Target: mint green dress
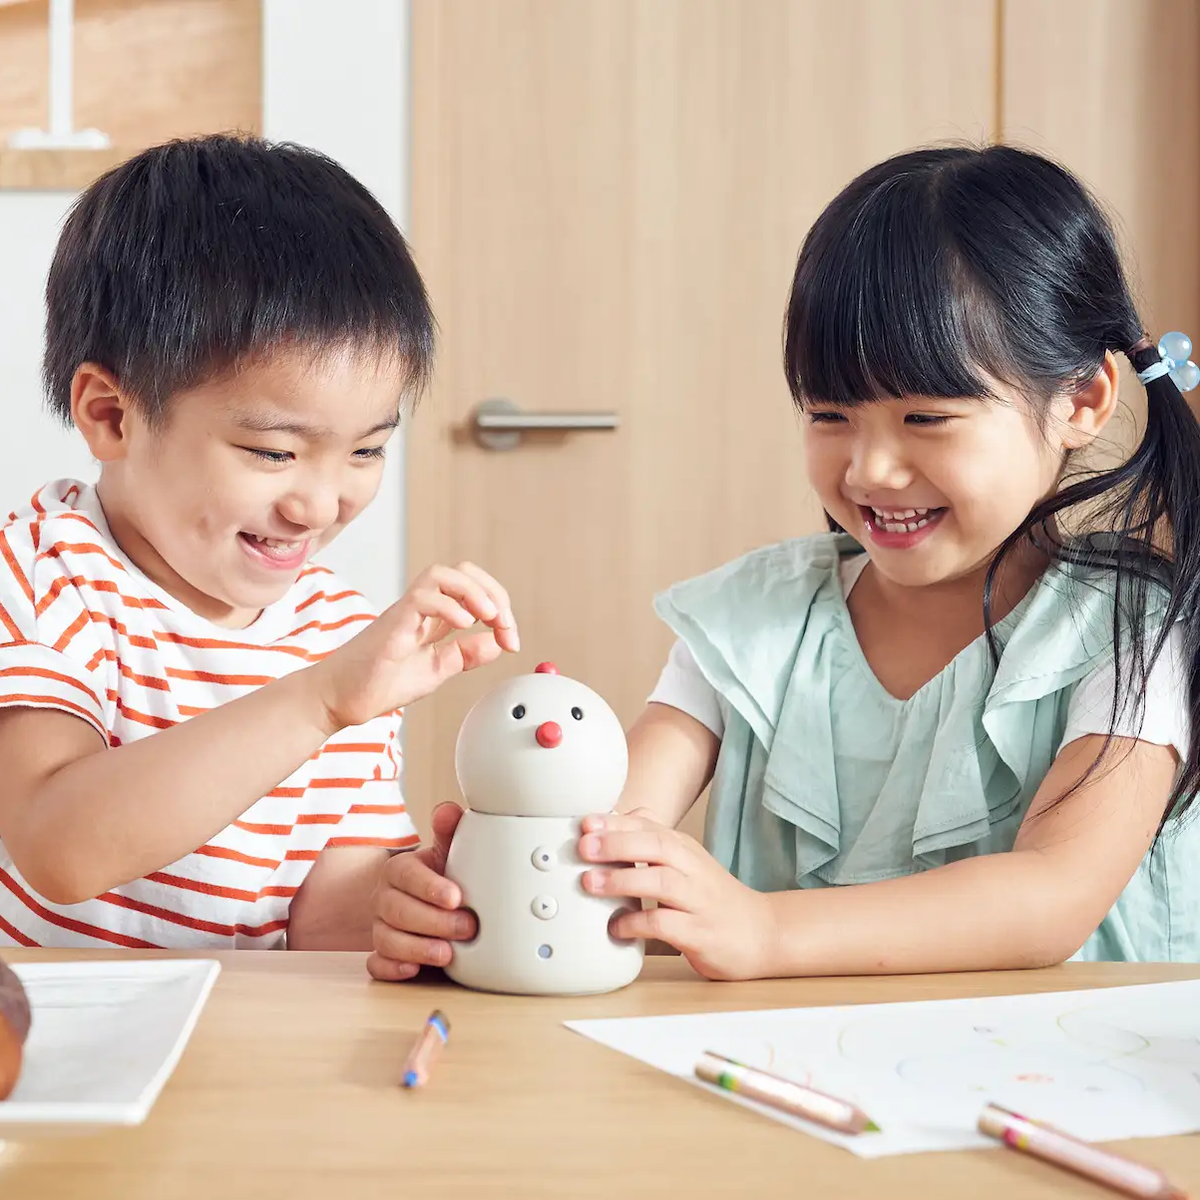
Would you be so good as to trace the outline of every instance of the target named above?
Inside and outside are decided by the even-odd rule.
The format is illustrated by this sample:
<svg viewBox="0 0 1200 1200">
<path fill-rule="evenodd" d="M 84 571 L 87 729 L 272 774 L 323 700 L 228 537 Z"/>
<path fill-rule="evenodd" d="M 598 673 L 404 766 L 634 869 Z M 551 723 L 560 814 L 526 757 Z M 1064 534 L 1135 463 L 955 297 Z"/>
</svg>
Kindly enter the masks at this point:
<svg viewBox="0 0 1200 1200">
<path fill-rule="evenodd" d="M 996 668 L 984 637 L 967 646 L 945 669 L 906 701 L 890 696 L 872 673 L 857 642 L 839 576 L 840 556 L 863 552 L 849 536 L 828 534 L 771 545 L 670 589 L 655 600 L 658 613 L 685 643 L 701 672 L 723 700 L 726 721 L 707 812 L 704 840 L 709 852 L 741 881 L 760 891 L 856 884 L 902 876 L 968 857 L 1010 850 L 1030 803 L 1059 751 L 1072 693 L 1081 680 L 1112 660 L 1113 594 L 1105 578 L 1053 565 L 995 631 L 1002 653 Z M 1200 833 L 1194 820 L 1171 827 L 1076 958 L 1153 961 L 1200 959 Z"/>
</svg>

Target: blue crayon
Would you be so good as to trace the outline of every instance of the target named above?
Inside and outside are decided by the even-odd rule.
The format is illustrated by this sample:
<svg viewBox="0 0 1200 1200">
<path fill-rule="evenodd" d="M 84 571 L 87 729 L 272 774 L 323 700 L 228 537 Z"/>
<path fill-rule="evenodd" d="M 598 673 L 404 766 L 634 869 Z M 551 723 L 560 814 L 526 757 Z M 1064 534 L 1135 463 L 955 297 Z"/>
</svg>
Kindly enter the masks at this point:
<svg viewBox="0 0 1200 1200">
<path fill-rule="evenodd" d="M 414 1043 L 407 1060 L 402 1078 L 402 1085 L 406 1088 L 414 1088 L 424 1084 L 427 1080 L 433 1063 L 441 1049 L 448 1042 L 449 1022 L 440 1010 L 435 1010 L 428 1018 L 420 1034 Z"/>
</svg>

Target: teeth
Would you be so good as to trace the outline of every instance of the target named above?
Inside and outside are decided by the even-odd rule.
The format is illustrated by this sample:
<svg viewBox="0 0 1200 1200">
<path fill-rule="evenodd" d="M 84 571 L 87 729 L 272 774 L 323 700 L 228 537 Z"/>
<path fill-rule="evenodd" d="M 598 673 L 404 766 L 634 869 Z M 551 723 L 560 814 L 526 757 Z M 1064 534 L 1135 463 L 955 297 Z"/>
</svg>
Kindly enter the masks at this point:
<svg viewBox="0 0 1200 1200">
<path fill-rule="evenodd" d="M 265 538 L 254 535 L 250 535 L 252 539 L 260 544 L 273 548 L 292 548 L 297 546 L 301 543 L 277 539 Z"/>
<path fill-rule="evenodd" d="M 902 510 L 884 510 L 872 507 L 872 511 L 880 521 L 904 521 L 924 516 L 931 511 L 928 507 Z"/>
<path fill-rule="evenodd" d="M 885 532 L 898 533 L 912 533 L 928 525 L 933 518 L 927 515 L 934 511 L 927 507 L 901 510 L 883 510 L 871 507 L 877 526 Z"/>
</svg>

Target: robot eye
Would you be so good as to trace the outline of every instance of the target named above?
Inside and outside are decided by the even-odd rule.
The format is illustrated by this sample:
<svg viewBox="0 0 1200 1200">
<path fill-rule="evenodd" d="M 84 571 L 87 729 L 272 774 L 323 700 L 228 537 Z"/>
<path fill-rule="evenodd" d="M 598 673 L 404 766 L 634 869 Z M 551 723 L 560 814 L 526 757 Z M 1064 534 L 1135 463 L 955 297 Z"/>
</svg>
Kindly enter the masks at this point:
<svg viewBox="0 0 1200 1200">
<path fill-rule="evenodd" d="M 573 707 L 571 710 L 572 717 L 577 721 L 581 721 L 584 715 L 582 709 L 578 707 Z"/>
<path fill-rule="evenodd" d="M 518 720 L 522 719 L 526 714 L 526 709 L 524 705 L 518 704 L 512 710 L 511 716 Z"/>
</svg>

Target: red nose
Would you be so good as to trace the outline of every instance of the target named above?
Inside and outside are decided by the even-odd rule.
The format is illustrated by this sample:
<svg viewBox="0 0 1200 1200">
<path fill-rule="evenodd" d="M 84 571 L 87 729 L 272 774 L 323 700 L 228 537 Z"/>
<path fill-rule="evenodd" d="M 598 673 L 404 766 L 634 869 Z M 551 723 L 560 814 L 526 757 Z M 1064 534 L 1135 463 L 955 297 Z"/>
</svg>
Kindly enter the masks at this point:
<svg viewBox="0 0 1200 1200">
<path fill-rule="evenodd" d="M 563 736 L 561 727 L 555 722 L 547 721 L 538 726 L 536 733 L 536 738 L 540 746 L 544 748 L 555 748 L 561 744 Z"/>
</svg>

